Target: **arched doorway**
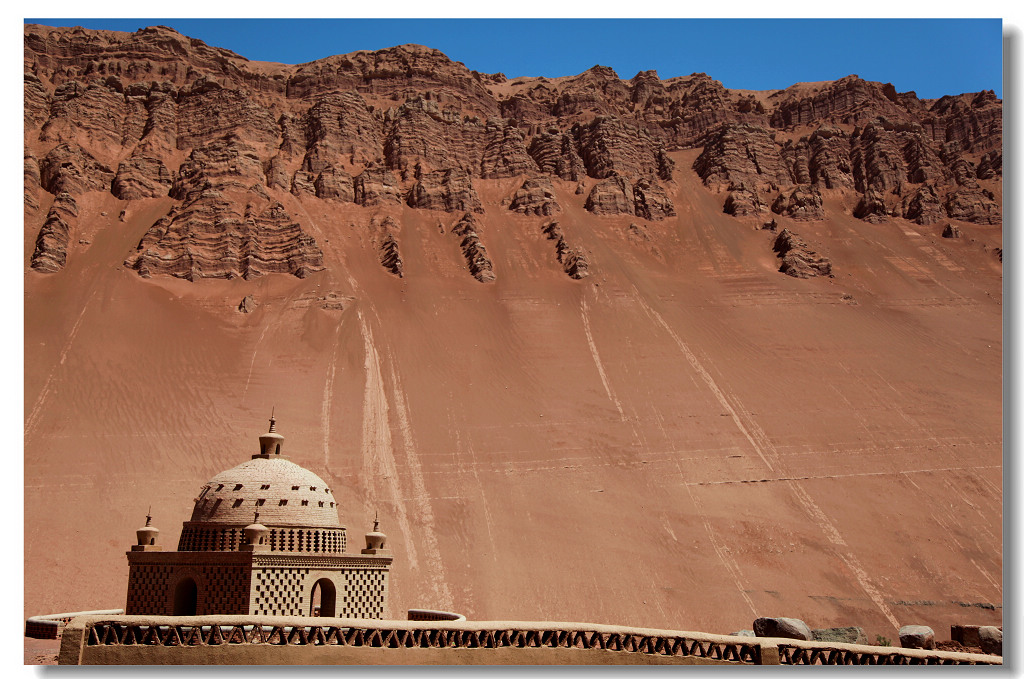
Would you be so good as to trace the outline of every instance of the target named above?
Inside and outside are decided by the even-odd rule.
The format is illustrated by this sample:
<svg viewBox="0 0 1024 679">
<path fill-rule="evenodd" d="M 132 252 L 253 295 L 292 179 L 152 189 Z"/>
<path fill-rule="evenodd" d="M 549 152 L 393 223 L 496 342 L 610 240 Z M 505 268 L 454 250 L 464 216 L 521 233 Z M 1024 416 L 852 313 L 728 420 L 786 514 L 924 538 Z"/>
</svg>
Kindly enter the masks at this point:
<svg viewBox="0 0 1024 679">
<path fill-rule="evenodd" d="M 335 617 L 336 613 L 336 589 L 334 584 L 329 578 L 321 578 L 315 582 L 311 591 L 310 608 L 309 616 L 330 617 Z"/>
<path fill-rule="evenodd" d="M 176 584 L 174 595 L 173 615 L 178 616 L 189 616 L 196 615 L 197 607 L 197 599 L 198 589 L 195 580 L 191 577 L 186 577 Z"/>
</svg>

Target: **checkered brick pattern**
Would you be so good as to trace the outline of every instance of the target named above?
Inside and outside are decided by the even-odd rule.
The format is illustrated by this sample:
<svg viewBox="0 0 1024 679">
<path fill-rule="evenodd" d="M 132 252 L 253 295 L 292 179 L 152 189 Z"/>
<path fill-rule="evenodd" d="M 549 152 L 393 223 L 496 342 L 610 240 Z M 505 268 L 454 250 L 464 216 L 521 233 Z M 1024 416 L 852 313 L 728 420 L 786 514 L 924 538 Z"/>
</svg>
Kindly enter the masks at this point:
<svg viewBox="0 0 1024 679">
<path fill-rule="evenodd" d="M 172 615 L 171 604 L 173 593 L 169 593 L 170 580 L 175 570 L 175 566 L 155 565 L 132 565 L 130 569 L 125 614 L 130 615 L 150 614 L 157 615 Z"/>
<path fill-rule="evenodd" d="M 249 612 L 248 603 L 249 586 L 247 572 L 240 567 L 220 566 L 202 566 L 200 570 L 203 581 L 201 589 L 199 593 L 197 611 L 197 615 L 218 614 L 245 614 Z"/>
<path fill-rule="evenodd" d="M 262 615 L 308 615 L 308 594 L 303 589 L 310 569 L 292 568 L 284 569 L 262 569 L 253 571 L 254 592 L 250 609 L 252 613 Z"/>
<path fill-rule="evenodd" d="M 338 615 L 344 617 L 382 619 L 385 613 L 387 590 L 387 572 L 382 569 L 346 569 L 344 586 L 339 595 L 340 602 Z"/>
</svg>

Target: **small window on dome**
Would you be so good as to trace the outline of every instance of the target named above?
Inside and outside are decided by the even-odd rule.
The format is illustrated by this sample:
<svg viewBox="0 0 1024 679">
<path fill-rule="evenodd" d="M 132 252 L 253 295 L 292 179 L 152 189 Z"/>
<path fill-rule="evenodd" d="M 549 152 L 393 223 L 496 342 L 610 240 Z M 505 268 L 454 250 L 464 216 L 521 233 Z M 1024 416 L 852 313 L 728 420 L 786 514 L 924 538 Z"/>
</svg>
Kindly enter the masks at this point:
<svg viewBox="0 0 1024 679">
<path fill-rule="evenodd" d="M 236 499 L 231 507 L 236 508 L 242 505 L 243 500 L 241 499 Z"/>
<path fill-rule="evenodd" d="M 261 490 L 266 490 L 270 488 L 270 484 L 265 484 L 261 485 Z"/>
<path fill-rule="evenodd" d="M 334 502 L 331 502 L 330 505 L 331 508 L 333 508 L 335 504 Z"/>
<path fill-rule="evenodd" d="M 224 488 L 224 484 L 219 484 L 217 487 L 216 491 L 219 491 L 223 489 Z"/>
<path fill-rule="evenodd" d="M 308 500 L 302 500 L 301 503 L 302 506 L 307 506 L 309 502 Z"/>
<path fill-rule="evenodd" d="M 234 491 L 237 491 L 242 489 L 244 485 L 239 483 L 234 486 Z"/>
<path fill-rule="evenodd" d="M 317 488 L 314 486 L 310 486 L 310 490 L 312 491 L 316 491 Z"/>
<path fill-rule="evenodd" d="M 300 486 L 296 485 L 294 485 L 290 488 L 293 490 L 299 490 Z"/>
<path fill-rule="evenodd" d="M 319 507 L 323 507 L 324 506 L 324 502 L 322 501 L 319 502 Z"/>
<path fill-rule="evenodd" d="M 257 499 L 256 502 L 256 506 L 263 506 L 265 502 L 265 499 Z"/>
<path fill-rule="evenodd" d="M 279 506 L 283 506 L 288 504 L 286 503 L 289 502 L 285 499 L 281 499 L 279 502 Z"/>
</svg>

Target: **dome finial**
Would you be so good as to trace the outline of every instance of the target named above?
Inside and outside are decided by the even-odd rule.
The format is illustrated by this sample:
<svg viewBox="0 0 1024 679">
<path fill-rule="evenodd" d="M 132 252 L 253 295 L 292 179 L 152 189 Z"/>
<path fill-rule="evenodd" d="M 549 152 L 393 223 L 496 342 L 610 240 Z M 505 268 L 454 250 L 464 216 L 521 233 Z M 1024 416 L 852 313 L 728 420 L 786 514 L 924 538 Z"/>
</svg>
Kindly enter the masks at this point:
<svg viewBox="0 0 1024 679">
<path fill-rule="evenodd" d="M 375 510 L 375 515 L 373 529 L 374 532 L 377 532 L 379 527 L 378 514 L 377 510 Z"/>
<path fill-rule="evenodd" d="M 254 512 L 254 519 L 253 523 L 256 524 L 260 521 L 258 521 L 259 517 L 259 513 L 258 510 Z"/>
<path fill-rule="evenodd" d="M 145 526 L 148 527 L 151 525 L 151 518 L 152 520 L 151 513 L 151 506 L 150 506 L 147 513 L 146 518 L 146 522 Z"/>
<path fill-rule="evenodd" d="M 270 427 L 269 432 L 274 433 L 276 432 L 276 421 L 274 415 L 276 409 L 275 405 L 272 409 L 272 414 L 270 420 Z"/>
</svg>

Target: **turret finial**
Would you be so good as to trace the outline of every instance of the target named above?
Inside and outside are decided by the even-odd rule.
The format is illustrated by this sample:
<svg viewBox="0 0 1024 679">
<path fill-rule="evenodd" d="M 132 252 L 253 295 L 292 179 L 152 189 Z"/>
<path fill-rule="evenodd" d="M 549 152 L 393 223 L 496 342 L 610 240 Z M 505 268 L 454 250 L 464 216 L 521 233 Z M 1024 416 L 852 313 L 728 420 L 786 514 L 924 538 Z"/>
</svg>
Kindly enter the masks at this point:
<svg viewBox="0 0 1024 679">
<path fill-rule="evenodd" d="M 258 523 L 259 516 L 259 512 L 255 510 L 254 515 L 254 524 Z"/>
<path fill-rule="evenodd" d="M 150 506 L 147 513 L 145 526 L 148 527 L 151 525 L 151 506 Z"/>
<path fill-rule="evenodd" d="M 276 432 L 276 421 L 274 415 L 275 409 L 276 411 L 276 406 L 272 408 L 272 414 L 270 420 L 270 427 L 269 432 L 274 433 Z"/>
<path fill-rule="evenodd" d="M 379 525 L 378 516 L 377 510 L 375 510 L 375 514 L 373 530 L 375 532 L 379 531 L 378 530 Z"/>
</svg>

